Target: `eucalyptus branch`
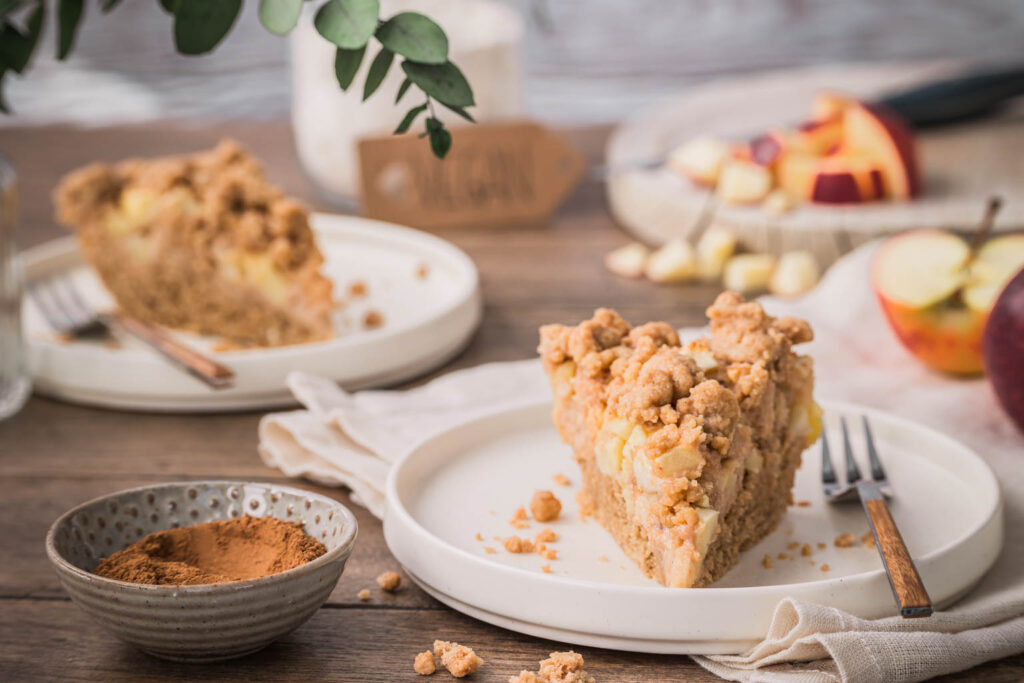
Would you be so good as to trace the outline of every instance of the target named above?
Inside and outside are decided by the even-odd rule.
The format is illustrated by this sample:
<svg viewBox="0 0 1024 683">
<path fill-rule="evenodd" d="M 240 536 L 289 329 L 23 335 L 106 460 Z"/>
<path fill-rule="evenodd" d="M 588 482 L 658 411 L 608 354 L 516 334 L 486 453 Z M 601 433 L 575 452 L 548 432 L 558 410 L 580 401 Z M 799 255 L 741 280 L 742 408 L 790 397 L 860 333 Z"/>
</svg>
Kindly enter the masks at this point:
<svg viewBox="0 0 1024 683">
<path fill-rule="evenodd" d="M 451 135 L 434 111 L 433 100 L 473 123 L 473 118 L 465 109 L 475 104 L 472 89 L 460 70 L 448 58 L 448 39 L 442 28 L 429 18 L 416 12 L 403 12 L 386 19 L 380 17 L 379 0 L 325 0 L 315 12 L 314 25 L 318 33 L 336 48 L 334 68 L 339 86 L 344 90 L 350 88 L 373 38 L 380 44 L 367 72 L 362 97 L 364 102 L 378 90 L 397 56 L 405 76 L 395 99 L 396 105 L 414 84 L 426 98 L 424 104 L 408 110 L 395 132 L 404 134 L 421 113 L 428 111 L 423 137 L 429 137 L 433 153 L 442 159 L 451 148 Z M 213 51 L 232 28 L 241 10 L 243 0 L 157 0 L 162 8 L 174 17 L 173 32 L 176 49 L 184 55 L 200 55 Z M 9 112 L 3 97 L 3 83 L 8 72 L 20 74 L 26 69 L 36 48 L 46 16 L 46 0 L 0 0 L 0 111 Z M 258 12 L 261 23 L 272 33 L 284 35 L 295 29 L 305 0 L 259 0 Z M 70 54 L 85 10 L 85 0 L 57 0 L 57 58 L 63 60 Z M 102 13 L 110 12 L 121 0 L 98 0 Z"/>
</svg>

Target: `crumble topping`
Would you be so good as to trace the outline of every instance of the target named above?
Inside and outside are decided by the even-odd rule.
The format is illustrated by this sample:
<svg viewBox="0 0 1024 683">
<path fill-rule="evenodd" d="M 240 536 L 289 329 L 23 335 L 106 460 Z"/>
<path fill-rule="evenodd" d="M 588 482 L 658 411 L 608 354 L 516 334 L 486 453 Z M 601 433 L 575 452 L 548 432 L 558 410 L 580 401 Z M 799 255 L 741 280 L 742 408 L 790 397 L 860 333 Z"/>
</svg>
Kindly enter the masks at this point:
<svg viewBox="0 0 1024 683">
<path fill-rule="evenodd" d="M 396 571 L 388 571 L 379 575 L 375 580 L 381 589 L 387 592 L 395 592 L 399 588 L 401 581 L 401 577 Z"/>
<path fill-rule="evenodd" d="M 461 678 L 476 672 L 484 662 L 472 649 L 454 642 L 435 640 L 433 646 L 433 653 L 441 662 L 444 667 L 456 678 Z"/>
<path fill-rule="evenodd" d="M 551 491 L 543 490 L 537 490 L 533 496 L 530 505 L 530 509 L 534 519 L 540 522 L 547 522 L 555 520 L 559 516 L 562 507 L 560 502 Z"/>
<path fill-rule="evenodd" d="M 413 667 L 414 671 L 420 675 L 432 675 L 436 670 L 435 660 L 432 652 L 428 650 L 417 654 L 414 660 Z"/>
</svg>

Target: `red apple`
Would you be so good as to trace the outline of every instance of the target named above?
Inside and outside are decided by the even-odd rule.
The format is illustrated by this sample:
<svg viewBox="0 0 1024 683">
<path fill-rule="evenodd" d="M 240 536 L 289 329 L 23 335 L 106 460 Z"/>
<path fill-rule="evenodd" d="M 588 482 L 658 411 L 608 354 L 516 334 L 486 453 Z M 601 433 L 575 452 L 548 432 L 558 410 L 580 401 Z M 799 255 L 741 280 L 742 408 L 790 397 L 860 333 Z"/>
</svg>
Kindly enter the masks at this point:
<svg viewBox="0 0 1024 683">
<path fill-rule="evenodd" d="M 823 158 L 816 169 L 811 198 L 814 202 L 838 204 L 867 202 L 882 198 L 881 182 L 881 170 L 875 163 L 863 158 L 834 155 Z"/>
<path fill-rule="evenodd" d="M 950 233 L 934 230 L 920 230 L 906 233 L 886 241 L 875 256 L 872 271 L 873 286 L 882 307 L 896 335 L 908 350 L 929 366 L 942 371 L 957 374 L 974 374 L 982 371 L 981 344 L 986 321 L 996 297 L 1013 272 L 1024 266 L 1024 235 L 1008 235 L 991 240 L 974 254 L 964 240 Z"/>
<path fill-rule="evenodd" d="M 843 122 L 843 145 L 850 153 L 866 157 L 877 163 L 881 169 L 882 179 L 887 197 L 895 199 L 907 199 L 918 195 L 920 191 L 920 182 L 916 148 L 913 134 L 897 115 L 879 106 L 852 102 L 844 111 Z"/>
<path fill-rule="evenodd" d="M 983 344 L 984 367 L 999 401 L 1007 413 L 1016 423 L 1019 429 L 1024 433 L 1024 271 L 1019 271 L 1003 289 L 991 311 L 984 331 Z"/>
</svg>

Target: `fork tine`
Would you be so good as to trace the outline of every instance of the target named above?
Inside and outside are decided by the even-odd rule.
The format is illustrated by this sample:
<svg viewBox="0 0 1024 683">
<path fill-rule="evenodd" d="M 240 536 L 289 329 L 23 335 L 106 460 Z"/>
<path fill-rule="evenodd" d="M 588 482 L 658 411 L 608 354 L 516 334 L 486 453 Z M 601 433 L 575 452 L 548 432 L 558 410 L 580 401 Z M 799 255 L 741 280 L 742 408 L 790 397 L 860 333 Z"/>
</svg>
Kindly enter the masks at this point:
<svg viewBox="0 0 1024 683">
<path fill-rule="evenodd" d="M 47 281 L 42 282 L 33 282 L 28 285 L 28 292 L 30 298 L 42 314 L 51 328 L 56 332 L 65 333 L 74 324 L 60 307 L 53 302 L 52 292 L 46 287 Z"/>
<path fill-rule="evenodd" d="M 886 475 L 878 454 L 876 450 L 871 429 L 866 414 L 862 418 L 862 420 L 866 439 L 866 443 L 870 462 L 872 479 L 878 482 L 886 482 Z"/>
<path fill-rule="evenodd" d="M 861 474 L 854 457 L 852 448 L 849 437 L 845 416 L 840 417 L 843 437 L 847 475 L 847 483 L 851 484 L 855 483 L 861 479 Z"/>
<path fill-rule="evenodd" d="M 58 277 L 53 280 L 52 287 L 55 293 L 55 297 L 67 316 L 72 319 L 75 327 L 80 328 L 87 326 L 92 322 L 95 316 L 76 294 L 70 281 L 67 277 Z"/>
<path fill-rule="evenodd" d="M 822 483 L 828 487 L 828 485 L 835 485 L 837 481 L 830 453 L 830 449 L 824 428 L 820 435 L 821 445 L 822 471 Z"/>
</svg>

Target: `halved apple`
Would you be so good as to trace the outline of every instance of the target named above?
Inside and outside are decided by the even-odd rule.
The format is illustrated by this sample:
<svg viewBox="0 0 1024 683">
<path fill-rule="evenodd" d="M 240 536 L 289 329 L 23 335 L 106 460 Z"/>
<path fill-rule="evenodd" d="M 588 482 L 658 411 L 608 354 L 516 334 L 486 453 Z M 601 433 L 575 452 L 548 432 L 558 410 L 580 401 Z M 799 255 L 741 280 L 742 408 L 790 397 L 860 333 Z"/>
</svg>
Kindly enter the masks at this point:
<svg viewBox="0 0 1024 683">
<path fill-rule="evenodd" d="M 1010 235 L 990 240 L 974 254 L 964 240 L 950 233 L 934 230 L 918 230 L 892 238 L 882 245 L 875 257 L 872 270 L 873 285 L 881 306 L 898 338 L 908 350 L 931 367 L 950 373 L 972 374 L 982 372 L 981 344 L 984 328 L 991 307 L 1008 280 L 1024 266 L 1024 235 Z"/>
<path fill-rule="evenodd" d="M 916 148 L 912 131 L 893 113 L 878 106 L 852 102 L 843 112 L 843 146 L 852 153 L 872 160 L 879 165 L 886 197 L 896 199 L 907 199 L 918 195 L 920 191 L 920 182 Z"/>
</svg>

